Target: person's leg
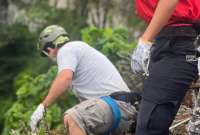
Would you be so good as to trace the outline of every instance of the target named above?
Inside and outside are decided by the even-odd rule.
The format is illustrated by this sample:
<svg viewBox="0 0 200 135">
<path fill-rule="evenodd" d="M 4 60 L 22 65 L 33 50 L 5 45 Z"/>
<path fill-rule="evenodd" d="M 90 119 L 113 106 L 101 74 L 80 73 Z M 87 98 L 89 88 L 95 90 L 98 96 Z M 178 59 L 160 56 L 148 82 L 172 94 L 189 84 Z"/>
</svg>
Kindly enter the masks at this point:
<svg viewBox="0 0 200 135">
<path fill-rule="evenodd" d="M 72 117 L 66 114 L 65 116 L 64 114 L 64 122 L 67 134 L 68 135 L 86 135 L 84 131 L 82 131 L 82 130 L 78 125 L 73 119 Z"/>
<path fill-rule="evenodd" d="M 78 127 L 79 127 L 79 131 L 81 131 L 86 135 L 92 135 L 103 134 L 111 127 L 112 121 L 112 112 L 110 108 L 103 100 L 99 99 L 90 99 L 92 100 L 87 100 L 73 107 L 65 112 L 65 120 L 66 118 L 65 123 L 68 123 L 69 131 L 73 132 L 73 128 L 74 130 Z M 75 123 L 75 127 L 74 125 L 73 123 Z M 69 116 L 71 117 L 66 117 Z M 76 134 L 78 133 L 73 133 Z M 71 126 L 71 130 L 70 128 Z"/>
<path fill-rule="evenodd" d="M 137 120 L 136 131 L 136 135 L 149 135 L 147 127 L 148 122 L 152 112 L 154 109 L 156 105 L 156 104 L 149 102 L 146 101 L 142 99 L 139 109 Z"/>
<path fill-rule="evenodd" d="M 180 105 L 180 103 L 176 102 L 168 102 L 160 104 L 154 103 L 150 101 L 143 99 L 141 105 L 141 106 L 138 117 L 138 121 L 136 132 L 137 130 L 136 135 L 169 135 L 169 126 L 171 125 L 176 114 Z"/>
<path fill-rule="evenodd" d="M 106 103 L 101 99 L 92 99 L 83 102 L 66 111 L 65 114 L 64 121 L 66 126 L 68 126 L 69 132 L 74 134 L 71 135 L 79 135 L 79 133 L 82 135 L 81 133 L 83 133 L 83 135 L 105 135 L 110 129 L 112 125 L 112 111 L 109 105 Z M 134 120 L 135 122 L 136 115 L 136 111 L 135 107 L 127 103 L 119 101 L 117 101 L 118 104 L 120 108 L 122 116 L 119 126 L 120 131 L 127 131 Z M 73 131 L 77 129 L 76 133 Z"/>
<path fill-rule="evenodd" d="M 186 92 L 193 80 L 194 80 L 196 75 L 195 76 L 196 69 L 186 63 L 181 64 L 183 63 L 177 59 L 176 63 L 168 65 L 165 61 L 157 64 L 152 70 L 153 71 L 151 75 L 148 79 L 144 86 L 144 89 L 142 102 L 139 109 L 138 121 L 137 122 L 138 124 L 136 130 L 136 135 L 169 135 L 169 128 L 171 124 L 180 105 L 180 103 L 185 95 Z M 170 61 L 167 62 L 174 62 L 170 59 L 166 59 Z M 183 65 L 182 69 L 179 67 Z M 166 68 L 160 68 L 164 66 Z"/>
<path fill-rule="evenodd" d="M 111 135 L 122 135 L 130 133 L 135 133 L 135 128 L 137 116 L 137 112 L 136 107 L 128 103 L 117 100 L 116 101 L 120 109 L 121 115 L 121 119 L 119 125 L 119 127 L 111 133 L 113 134 Z"/>
<path fill-rule="evenodd" d="M 153 56 L 151 57 L 152 61 L 150 69 L 150 74 L 144 84 L 144 90 L 142 94 L 143 99 L 141 105 L 139 109 L 138 121 L 136 122 L 138 123 L 136 131 L 136 135 L 169 135 L 169 127 L 172 122 L 181 102 L 185 95 L 188 89 L 191 84 L 197 77 L 197 61 L 186 61 L 186 55 L 176 55 L 170 51 L 177 50 L 181 52 L 181 49 L 174 49 L 171 47 L 178 47 L 182 46 L 186 47 L 193 44 L 189 43 L 182 43 L 182 40 L 178 40 L 176 44 L 172 46 L 168 40 L 168 42 L 161 40 L 154 50 Z"/>
</svg>

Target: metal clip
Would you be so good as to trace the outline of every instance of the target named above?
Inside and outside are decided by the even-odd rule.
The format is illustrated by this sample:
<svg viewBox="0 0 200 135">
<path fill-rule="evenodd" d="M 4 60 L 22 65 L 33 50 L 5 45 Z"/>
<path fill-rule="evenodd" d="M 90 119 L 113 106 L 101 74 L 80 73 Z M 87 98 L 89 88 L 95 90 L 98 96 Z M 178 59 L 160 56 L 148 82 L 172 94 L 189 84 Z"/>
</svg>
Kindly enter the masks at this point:
<svg viewBox="0 0 200 135">
<path fill-rule="evenodd" d="M 196 38 L 194 42 L 195 47 L 198 52 L 200 52 L 200 33 Z"/>
</svg>

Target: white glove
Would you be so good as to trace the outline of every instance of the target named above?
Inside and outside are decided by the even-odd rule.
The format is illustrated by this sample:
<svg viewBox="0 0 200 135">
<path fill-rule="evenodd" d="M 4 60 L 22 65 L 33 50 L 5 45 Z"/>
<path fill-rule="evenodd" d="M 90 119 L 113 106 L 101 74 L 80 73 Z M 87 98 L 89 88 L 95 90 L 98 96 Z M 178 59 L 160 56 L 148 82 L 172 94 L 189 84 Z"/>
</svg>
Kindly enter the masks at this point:
<svg viewBox="0 0 200 135">
<path fill-rule="evenodd" d="M 40 104 L 34 112 L 31 117 L 30 127 L 31 127 L 32 132 L 35 132 L 37 127 L 38 122 L 42 119 L 45 112 L 45 108 L 44 105 Z"/>
<path fill-rule="evenodd" d="M 152 43 L 150 42 L 145 42 L 140 38 L 138 43 L 131 57 L 131 67 L 134 73 L 137 73 L 142 72 L 146 75 L 148 76 L 149 75 L 148 70 L 149 63 L 150 57 L 150 49 L 152 45 Z"/>
</svg>

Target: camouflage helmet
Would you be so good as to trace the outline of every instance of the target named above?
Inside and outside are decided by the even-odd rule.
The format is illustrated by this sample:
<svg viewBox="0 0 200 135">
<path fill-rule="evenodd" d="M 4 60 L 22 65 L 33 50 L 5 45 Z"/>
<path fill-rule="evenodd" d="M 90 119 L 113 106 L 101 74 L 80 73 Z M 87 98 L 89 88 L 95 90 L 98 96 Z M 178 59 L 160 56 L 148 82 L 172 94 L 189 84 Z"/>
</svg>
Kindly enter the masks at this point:
<svg viewBox="0 0 200 135">
<path fill-rule="evenodd" d="M 37 46 L 37 49 L 41 52 L 42 56 L 46 56 L 44 54 L 48 53 L 48 49 L 47 49 L 48 47 L 55 48 L 61 47 L 62 45 L 70 40 L 69 37 L 68 33 L 67 33 L 63 27 L 56 25 L 49 25 L 51 26 L 47 26 L 40 34 L 39 39 Z"/>
</svg>

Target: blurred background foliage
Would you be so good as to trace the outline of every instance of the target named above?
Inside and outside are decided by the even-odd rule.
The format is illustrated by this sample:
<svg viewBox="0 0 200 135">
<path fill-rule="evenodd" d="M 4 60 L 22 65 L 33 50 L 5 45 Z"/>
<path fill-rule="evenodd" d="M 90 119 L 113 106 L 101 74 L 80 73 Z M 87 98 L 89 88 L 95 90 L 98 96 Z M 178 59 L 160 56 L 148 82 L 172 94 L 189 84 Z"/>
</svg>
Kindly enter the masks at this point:
<svg viewBox="0 0 200 135">
<path fill-rule="evenodd" d="M 26 135 L 26 130 L 30 115 L 47 93 L 49 87 L 56 73 L 56 68 L 52 62 L 40 57 L 35 46 L 36 45 L 39 33 L 45 26 L 52 24 L 57 24 L 62 26 L 67 30 L 70 35 L 72 40 L 82 40 L 88 43 L 92 46 L 105 54 L 117 67 L 130 88 L 133 90 L 140 90 L 142 86 L 141 81 L 142 78 L 131 73 L 130 66 L 130 54 L 134 48 L 135 40 L 144 29 L 144 25 L 136 16 L 134 9 L 134 0 L 60 0 L 0 0 L 0 77 L 0 108 L 0 134 L 5 135 L 10 135 L 13 128 L 15 134 Z M 53 106 L 49 108 L 47 115 L 47 120 L 50 128 L 57 129 L 62 128 L 62 114 L 65 110 L 78 102 L 72 93 L 70 92 L 59 99 Z"/>
</svg>

